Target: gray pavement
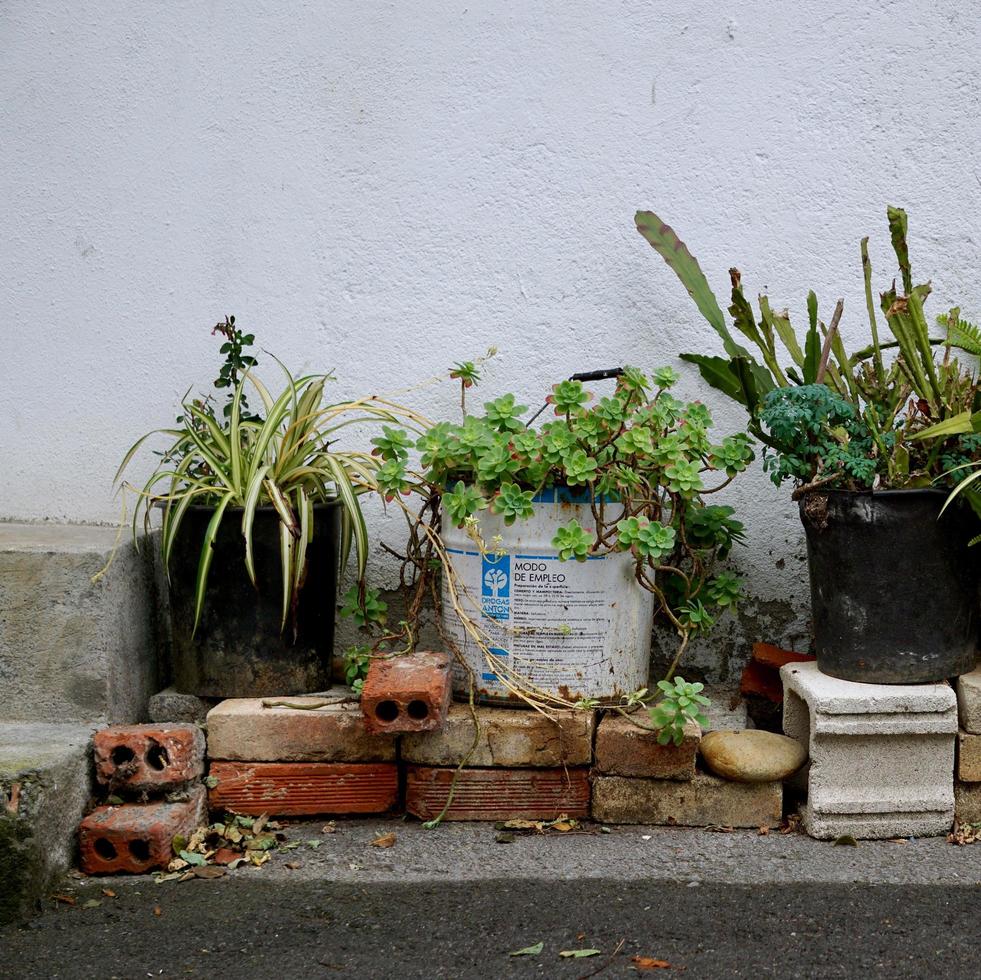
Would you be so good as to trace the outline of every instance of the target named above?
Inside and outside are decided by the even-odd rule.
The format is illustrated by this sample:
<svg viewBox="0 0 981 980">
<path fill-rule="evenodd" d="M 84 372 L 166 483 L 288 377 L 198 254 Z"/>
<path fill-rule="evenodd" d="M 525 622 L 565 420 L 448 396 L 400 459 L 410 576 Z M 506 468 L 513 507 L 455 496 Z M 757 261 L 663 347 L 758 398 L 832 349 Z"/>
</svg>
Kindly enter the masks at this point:
<svg viewBox="0 0 981 980">
<path fill-rule="evenodd" d="M 335 834 L 321 834 L 322 821 L 287 828 L 298 849 L 278 853 L 261 869 L 239 869 L 220 879 L 157 883 L 148 878 L 67 879 L 58 892 L 75 898 L 75 906 L 53 901 L 30 924 L 0 930 L 0 975 L 6 978 L 171 977 L 265 978 L 320 977 L 584 977 L 666 976 L 683 970 L 688 977 L 895 977 L 975 977 L 981 974 L 981 949 L 976 924 L 981 905 L 981 846 L 954 847 L 939 839 L 835 846 L 794 834 L 631 828 L 516 838 L 512 844 L 496 844 L 492 825 L 451 823 L 430 832 L 413 823 L 369 820 L 337 822 Z M 668 961 L 671 969 L 639 972 L 634 956 Z M 560 950 L 599 948 L 602 955 L 578 960 L 559 958 Z M 370 846 L 372 839 L 394 828 L 398 841 L 387 850 Z M 512 958 L 507 953 L 541 942 L 544 950 L 536 957 Z"/>
</svg>

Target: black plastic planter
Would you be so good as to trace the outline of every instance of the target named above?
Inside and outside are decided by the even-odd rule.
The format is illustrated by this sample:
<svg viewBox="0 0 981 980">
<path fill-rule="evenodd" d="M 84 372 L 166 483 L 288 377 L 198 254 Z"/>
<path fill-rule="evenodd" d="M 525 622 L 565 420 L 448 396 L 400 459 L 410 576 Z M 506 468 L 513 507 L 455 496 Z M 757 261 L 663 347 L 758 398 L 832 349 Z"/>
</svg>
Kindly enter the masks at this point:
<svg viewBox="0 0 981 980">
<path fill-rule="evenodd" d="M 240 510 L 227 509 L 218 533 L 200 621 L 194 636 L 194 587 L 202 540 L 213 510 L 206 507 L 190 507 L 185 515 L 173 546 L 170 567 L 170 596 L 174 682 L 179 691 L 205 697 L 256 697 L 300 694 L 330 687 L 334 626 L 340 510 L 336 501 L 315 506 L 313 538 L 307 548 L 307 573 L 296 597 L 296 619 L 288 617 L 285 629 L 281 631 L 282 601 L 279 520 L 273 507 L 258 508 L 253 525 L 253 547 L 258 590 L 252 585 L 245 567 Z"/>
<path fill-rule="evenodd" d="M 937 490 L 902 490 L 858 493 L 844 491 L 812 492 L 800 501 L 800 512 L 807 539 L 812 610 L 818 667 L 824 673 L 847 680 L 874 683 L 905 683 L 936 682 L 974 669 L 978 636 L 978 549 L 968 549 L 967 542 L 978 529 L 974 513 L 964 506 L 953 506 L 938 520 L 947 493 Z"/>
</svg>

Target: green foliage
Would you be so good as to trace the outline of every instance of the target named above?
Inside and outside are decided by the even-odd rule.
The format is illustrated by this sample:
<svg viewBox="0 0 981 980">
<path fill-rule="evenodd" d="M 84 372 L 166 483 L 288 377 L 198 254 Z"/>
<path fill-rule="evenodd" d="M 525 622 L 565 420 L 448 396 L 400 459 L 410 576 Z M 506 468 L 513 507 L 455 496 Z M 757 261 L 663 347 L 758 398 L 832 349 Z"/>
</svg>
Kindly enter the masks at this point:
<svg viewBox="0 0 981 980">
<path fill-rule="evenodd" d="M 568 521 L 551 542 L 563 560 L 583 560 L 621 550 L 634 556 L 637 582 L 657 596 L 656 610 L 682 634 L 705 627 L 736 600 L 730 589 L 708 590 L 716 560 L 727 556 L 743 535 L 742 524 L 733 517 L 733 508 L 708 504 L 706 496 L 720 489 L 753 461 L 752 442 L 743 432 L 717 441 L 709 438 L 713 420 L 705 404 L 682 402 L 666 390 L 678 380 L 673 369 L 659 369 L 650 377 L 630 366 L 621 373 L 613 393 L 595 401 L 579 381 L 555 384 L 549 398 L 559 415 L 537 428 L 525 428 L 517 419 L 527 410 L 509 394 L 484 403 L 485 415 L 467 415 L 459 425 L 446 422 L 427 425 L 414 443 L 423 471 L 417 474 L 401 469 L 402 459 L 387 459 L 376 478 L 379 485 L 389 489 L 389 470 L 393 471 L 392 487 L 403 478 L 425 497 L 441 497 L 443 519 L 461 527 L 486 508 L 508 526 L 533 516 L 535 495 L 548 491 L 570 492 L 581 502 L 592 501 L 592 523 Z M 396 457 L 406 439 L 385 429 L 374 445 L 381 452 Z"/>
<path fill-rule="evenodd" d="M 343 656 L 345 683 L 353 689 L 356 695 L 360 696 L 371 662 L 371 648 L 366 645 L 358 645 L 347 650 Z"/>
<path fill-rule="evenodd" d="M 468 361 L 456 363 L 450 371 L 449 378 L 460 380 L 462 387 L 469 388 L 479 383 L 480 377 L 480 372 L 474 362 Z"/>
<path fill-rule="evenodd" d="M 729 311 L 735 331 L 746 337 L 759 359 L 737 343 L 695 259 L 673 231 L 651 212 L 637 212 L 638 230 L 672 268 L 722 342 L 726 356 L 683 354 L 711 385 L 742 404 L 749 414 L 749 431 L 774 452 L 766 464 L 775 482 L 792 479 L 799 483 L 852 489 L 925 486 L 944 474 L 943 458 L 967 454 L 960 436 L 981 430 L 981 393 L 976 375 L 950 354 L 950 347 L 981 354 L 981 330 L 959 317 L 959 309 L 937 319 L 948 329 L 947 346 L 941 354 L 936 349 L 945 342 L 930 337 L 923 306 L 930 292 L 930 284 L 914 285 L 907 241 L 908 218 L 900 208 L 887 208 L 889 230 L 900 271 L 902 293 L 893 286 L 881 295 L 880 306 L 893 340 L 880 343 L 867 241 L 862 239 L 861 254 L 871 345 L 849 357 L 837 328 L 843 305 L 840 300 L 828 327 L 820 320 L 817 296 L 807 293 L 807 328 L 800 340 L 786 312 L 774 312 L 766 295 L 758 296 L 758 316 L 744 294 L 738 269 L 730 269 L 731 289 Z M 716 465 L 738 460 L 737 446 L 716 455 Z M 882 355 L 885 350 L 897 352 L 889 364 Z M 825 389 L 834 402 L 821 397 L 816 388 Z"/>
<path fill-rule="evenodd" d="M 500 488 L 498 492 L 491 500 L 491 512 L 502 516 L 506 525 L 512 525 L 519 519 L 526 519 L 532 516 L 534 511 L 532 502 L 533 492 L 529 490 L 522 490 L 516 483 L 504 483 Z"/>
<path fill-rule="evenodd" d="M 487 507 L 487 501 L 476 488 L 465 485 L 462 481 L 458 480 L 452 490 L 445 491 L 442 496 L 442 503 L 444 511 L 457 527 L 462 527 L 468 517 L 472 516 L 478 511 Z"/>
<path fill-rule="evenodd" d="M 586 560 L 594 542 L 593 536 L 582 527 L 577 520 L 572 519 L 565 526 L 559 527 L 551 543 L 558 552 L 560 559 L 564 561 L 574 559 L 581 562 Z"/>
<path fill-rule="evenodd" d="M 651 722 L 658 730 L 657 742 L 663 746 L 673 741 L 676 746 L 683 742 L 685 725 L 690 719 L 705 727 L 709 722 L 701 713 L 700 707 L 710 705 L 709 699 L 700 693 L 705 687 L 700 683 L 688 683 L 681 676 L 676 676 L 673 681 L 663 680 L 656 685 L 662 693 L 662 698 L 650 711 Z"/>
<path fill-rule="evenodd" d="M 379 598 L 379 590 L 353 585 L 344 596 L 344 604 L 340 611 L 342 617 L 352 618 L 359 627 L 364 627 L 374 624 L 384 624 L 388 608 L 386 603 Z"/>
<path fill-rule="evenodd" d="M 231 415 L 234 392 L 238 388 L 241 377 L 258 363 L 255 357 L 244 352 L 254 344 L 254 335 L 245 333 L 235 326 L 235 316 L 226 316 L 224 323 L 219 322 L 212 330 L 212 335 L 218 334 L 226 338 L 220 348 L 220 353 L 226 356 L 213 385 L 216 389 L 231 389 L 223 407 L 223 415 L 226 419 Z M 239 410 L 243 418 L 252 418 L 245 393 L 240 398 Z M 178 422 L 184 421 L 179 417 Z"/>
</svg>

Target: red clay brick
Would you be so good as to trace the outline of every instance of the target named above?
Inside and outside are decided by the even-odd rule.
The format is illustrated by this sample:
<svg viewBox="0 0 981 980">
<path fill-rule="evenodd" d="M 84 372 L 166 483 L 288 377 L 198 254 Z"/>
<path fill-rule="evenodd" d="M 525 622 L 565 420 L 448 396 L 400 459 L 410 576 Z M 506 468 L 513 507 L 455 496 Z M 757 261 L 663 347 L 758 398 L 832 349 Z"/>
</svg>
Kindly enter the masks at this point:
<svg viewBox="0 0 981 980">
<path fill-rule="evenodd" d="M 169 792 L 201 777 L 204 770 L 205 737 L 202 731 L 194 725 L 146 724 L 110 727 L 94 734 L 94 759 L 98 781 L 113 792 Z"/>
<path fill-rule="evenodd" d="M 783 666 L 788 663 L 812 662 L 817 658 L 813 655 L 788 651 L 771 644 L 759 642 L 752 645 L 752 658 L 755 662 L 778 671 Z"/>
<path fill-rule="evenodd" d="M 333 815 L 387 812 L 396 804 L 398 795 L 398 772 L 395 763 L 361 764 L 323 763 L 253 763 L 228 761 L 211 763 L 209 775 L 218 781 L 209 793 L 211 807 L 244 814 L 269 814 L 286 816 Z"/>
<path fill-rule="evenodd" d="M 459 771 L 451 805 L 445 816 L 447 820 L 494 821 L 520 818 L 551 820 L 563 814 L 579 818 L 588 817 L 590 805 L 590 786 L 586 769 L 514 769 L 469 768 Z M 447 799 L 456 769 L 419 766 L 409 766 L 407 770 L 406 809 L 417 817 L 431 819 L 440 813 Z"/>
<path fill-rule="evenodd" d="M 174 837 L 178 835 L 189 837 L 195 829 L 206 822 L 205 790 L 202 785 L 190 787 L 187 802 L 130 804 L 99 807 L 82 821 L 79 833 L 79 841 L 82 870 L 89 874 L 130 873 L 144 873 L 152 869 L 165 867 L 173 857 L 172 846 Z"/>
<path fill-rule="evenodd" d="M 419 651 L 386 659 L 377 658 L 372 660 L 362 691 L 361 703 L 367 729 L 376 734 L 431 731 L 442 728 L 445 722 L 451 696 L 450 658 L 446 653 Z"/>
<path fill-rule="evenodd" d="M 783 687 L 779 672 L 752 660 L 746 664 L 742 673 L 740 683 L 740 693 L 744 695 L 757 695 L 776 704 L 782 703 L 783 697 Z"/>
<path fill-rule="evenodd" d="M 610 713 L 602 719 L 597 729 L 595 748 L 595 764 L 598 771 L 605 774 L 689 781 L 695 778 L 695 761 L 701 733 L 698 723 L 691 720 L 685 725 L 683 742 L 678 746 L 672 741 L 665 745 L 658 744 L 657 733 L 643 729 L 621 715 Z M 650 725 L 650 714 L 645 711 L 637 714 L 638 722 Z"/>
</svg>

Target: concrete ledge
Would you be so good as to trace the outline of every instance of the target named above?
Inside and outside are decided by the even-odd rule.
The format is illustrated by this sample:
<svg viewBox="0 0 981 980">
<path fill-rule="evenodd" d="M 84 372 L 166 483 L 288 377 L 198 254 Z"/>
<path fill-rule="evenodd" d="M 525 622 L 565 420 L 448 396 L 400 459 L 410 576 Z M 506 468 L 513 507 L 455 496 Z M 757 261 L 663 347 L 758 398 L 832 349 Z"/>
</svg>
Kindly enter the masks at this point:
<svg viewBox="0 0 981 980">
<path fill-rule="evenodd" d="M 73 725 L 2 723 L 0 727 L 0 923 L 13 921 L 31 912 L 71 862 L 75 852 L 76 830 L 90 798 L 90 727 Z"/>
<path fill-rule="evenodd" d="M 117 539 L 117 529 L 82 525 L 0 523 L 0 686 L 4 693 L 0 714 L 2 721 L 125 723 L 144 719 L 148 697 L 159 687 L 158 676 L 153 570 L 150 542 L 138 553 L 126 531 L 121 535 L 115 559 L 107 573 L 94 585 L 90 579 L 106 565 Z"/>
</svg>

